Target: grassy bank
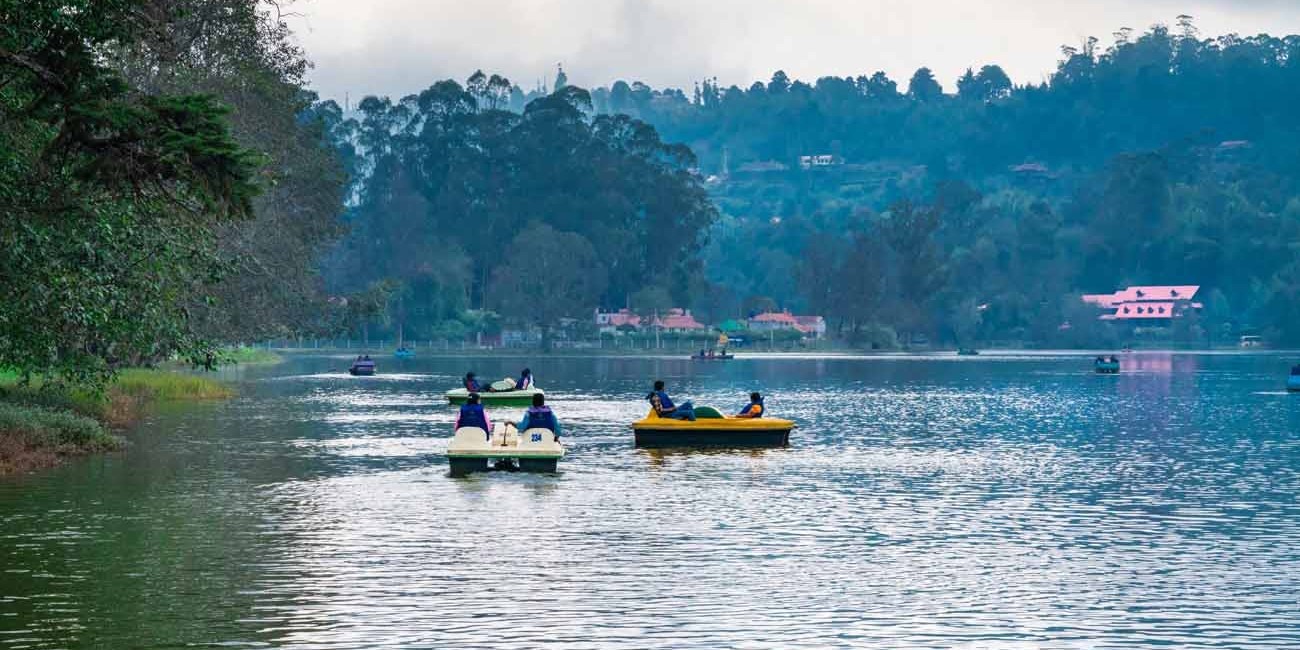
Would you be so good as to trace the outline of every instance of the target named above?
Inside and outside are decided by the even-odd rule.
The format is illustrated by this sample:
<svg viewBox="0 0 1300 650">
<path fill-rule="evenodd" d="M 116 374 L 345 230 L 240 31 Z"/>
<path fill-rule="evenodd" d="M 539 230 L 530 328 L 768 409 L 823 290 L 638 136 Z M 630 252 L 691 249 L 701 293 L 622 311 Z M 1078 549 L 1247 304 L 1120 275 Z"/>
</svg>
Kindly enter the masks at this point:
<svg viewBox="0 0 1300 650">
<path fill-rule="evenodd" d="M 13 373 L 0 372 L 0 475 L 51 466 L 70 456 L 120 449 L 124 443 L 112 430 L 128 426 L 138 420 L 150 405 L 158 403 L 223 399 L 235 394 L 230 387 L 206 377 L 165 371 L 135 369 L 122 372 L 103 392 L 44 384 L 39 378 L 24 386 Z"/>
<path fill-rule="evenodd" d="M 277 354 L 265 349 L 242 346 L 222 350 L 222 360 L 239 364 L 273 364 L 281 362 L 283 358 Z"/>
</svg>

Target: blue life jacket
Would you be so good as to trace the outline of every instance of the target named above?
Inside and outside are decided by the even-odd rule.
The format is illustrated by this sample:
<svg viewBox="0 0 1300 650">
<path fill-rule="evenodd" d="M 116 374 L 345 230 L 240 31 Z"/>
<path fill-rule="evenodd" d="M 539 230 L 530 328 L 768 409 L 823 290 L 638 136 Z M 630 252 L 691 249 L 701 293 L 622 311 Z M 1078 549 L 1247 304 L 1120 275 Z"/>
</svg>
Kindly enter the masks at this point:
<svg viewBox="0 0 1300 650">
<path fill-rule="evenodd" d="M 555 415 L 549 407 L 545 406 L 539 407 L 530 407 L 527 412 L 528 426 L 529 429 L 536 428 L 546 429 L 555 432 L 557 423 Z"/>
<path fill-rule="evenodd" d="M 660 402 L 660 408 L 664 410 L 675 409 L 675 405 L 669 397 L 666 392 L 661 390 L 662 391 L 655 391 L 650 395 L 654 396 L 657 395 Z"/>
<path fill-rule="evenodd" d="M 463 382 L 465 387 L 469 392 L 482 392 L 481 387 L 476 379 L 467 379 Z"/>
<path fill-rule="evenodd" d="M 481 404 L 466 404 L 461 406 L 459 425 L 461 427 L 476 427 L 488 431 L 487 421 L 483 405 Z"/>
<path fill-rule="evenodd" d="M 760 418 L 765 414 L 765 407 L 763 403 L 763 399 L 760 398 L 759 402 L 755 403 L 752 402 L 744 407 L 740 413 L 740 415 L 750 415 L 753 411 L 755 406 L 759 407 L 758 413 L 753 416 Z"/>
<path fill-rule="evenodd" d="M 532 374 L 522 375 L 516 384 L 515 389 L 518 390 L 522 390 L 530 388 L 532 384 Z"/>
</svg>

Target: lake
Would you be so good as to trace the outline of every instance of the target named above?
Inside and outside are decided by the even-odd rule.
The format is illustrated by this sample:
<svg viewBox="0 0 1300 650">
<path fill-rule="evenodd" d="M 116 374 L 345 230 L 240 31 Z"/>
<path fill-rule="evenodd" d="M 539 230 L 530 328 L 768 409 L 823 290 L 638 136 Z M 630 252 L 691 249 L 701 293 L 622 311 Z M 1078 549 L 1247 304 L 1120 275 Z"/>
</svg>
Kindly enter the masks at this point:
<svg viewBox="0 0 1300 650">
<path fill-rule="evenodd" d="M 281 365 L 226 371 L 242 395 L 230 402 L 168 408 L 129 434 L 132 450 L 0 482 L 0 648 L 174 648 L 187 647 L 362 648 L 852 648 L 1286 648 L 1300 644 L 1300 398 L 1282 390 L 1295 354 L 1127 354 L 1120 376 L 1096 376 L 1086 355 L 1042 353 L 972 357 L 787 357 L 698 362 L 675 358 L 379 358 L 379 377 L 349 378 L 346 356 L 293 356 Z M 555 476 L 498 473 L 451 479 L 444 456 L 455 414 L 440 396 L 469 369 L 488 379 L 516 373 L 529 364 L 565 426 L 568 453 Z M 665 378 L 674 397 L 737 411 L 751 389 L 765 392 L 769 413 L 797 421 L 789 449 L 734 452 L 655 452 L 633 449 L 629 424 L 648 409 L 643 398 L 652 379 Z M 495 409 L 492 417 L 518 417 L 522 409 Z"/>
</svg>

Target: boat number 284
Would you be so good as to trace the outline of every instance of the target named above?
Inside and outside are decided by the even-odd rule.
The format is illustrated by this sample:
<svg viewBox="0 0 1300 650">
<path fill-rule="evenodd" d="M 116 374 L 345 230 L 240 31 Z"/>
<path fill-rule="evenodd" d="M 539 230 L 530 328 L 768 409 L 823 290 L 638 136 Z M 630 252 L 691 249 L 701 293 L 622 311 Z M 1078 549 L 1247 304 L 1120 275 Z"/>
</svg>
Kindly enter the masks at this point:
<svg viewBox="0 0 1300 650">
<path fill-rule="evenodd" d="M 542 438 L 542 434 L 538 433 L 532 433 L 531 436 L 531 442 L 541 442 Z"/>
</svg>

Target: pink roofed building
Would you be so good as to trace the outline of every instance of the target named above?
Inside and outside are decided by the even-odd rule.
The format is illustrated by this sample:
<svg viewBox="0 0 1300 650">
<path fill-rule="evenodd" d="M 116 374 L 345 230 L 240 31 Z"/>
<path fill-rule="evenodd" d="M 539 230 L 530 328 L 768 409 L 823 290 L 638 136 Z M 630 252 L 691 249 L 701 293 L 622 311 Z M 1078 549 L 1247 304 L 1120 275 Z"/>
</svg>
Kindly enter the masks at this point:
<svg viewBox="0 0 1300 650">
<path fill-rule="evenodd" d="M 653 326 L 668 332 L 688 333 L 707 329 L 707 327 L 696 320 L 688 309 L 672 308 L 665 314 L 654 319 Z"/>
<path fill-rule="evenodd" d="M 624 308 L 614 312 L 604 312 L 597 310 L 595 314 L 595 324 L 601 332 L 611 333 L 623 326 L 629 326 L 635 328 L 640 327 L 642 322 L 642 318 L 628 309 Z"/>
<path fill-rule="evenodd" d="M 784 330 L 796 330 L 811 338 L 821 339 L 826 334 L 826 324 L 824 318 L 820 316 L 795 316 L 788 311 L 759 314 L 748 319 L 748 324 L 751 331 L 762 332 Z"/>
<path fill-rule="evenodd" d="M 1081 297 L 1083 301 L 1096 307 L 1101 311 L 1099 320 L 1157 324 L 1182 317 L 1191 311 L 1199 310 L 1204 306 L 1194 299 L 1200 289 L 1199 285 L 1146 285 L 1132 286 L 1112 294 L 1086 294 Z"/>
</svg>

